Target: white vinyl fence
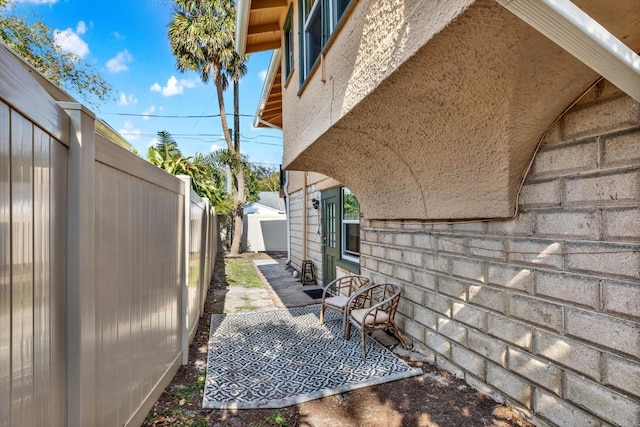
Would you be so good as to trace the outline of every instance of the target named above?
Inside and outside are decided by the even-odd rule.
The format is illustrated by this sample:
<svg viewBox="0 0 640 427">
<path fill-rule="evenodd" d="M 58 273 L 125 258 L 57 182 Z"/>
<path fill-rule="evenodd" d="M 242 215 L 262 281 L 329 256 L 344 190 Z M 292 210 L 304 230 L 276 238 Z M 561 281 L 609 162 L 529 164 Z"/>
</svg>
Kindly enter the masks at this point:
<svg viewBox="0 0 640 427">
<path fill-rule="evenodd" d="M 217 250 L 217 224 L 214 209 L 192 192 L 188 178 L 175 178 L 114 143 L 120 137 L 96 120 L 93 113 L 44 81 L 0 44 L 0 426 L 139 426 L 155 401 L 187 358 L 188 345 L 194 334 L 203 308 Z"/>
</svg>

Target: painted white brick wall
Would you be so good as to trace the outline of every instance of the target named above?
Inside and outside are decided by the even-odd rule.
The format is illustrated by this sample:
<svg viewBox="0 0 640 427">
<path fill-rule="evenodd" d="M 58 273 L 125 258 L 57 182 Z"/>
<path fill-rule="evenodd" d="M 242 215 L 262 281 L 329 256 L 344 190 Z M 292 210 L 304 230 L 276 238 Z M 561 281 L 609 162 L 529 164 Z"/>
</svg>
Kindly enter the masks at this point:
<svg viewBox="0 0 640 427">
<path fill-rule="evenodd" d="M 518 217 L 510 221 L 491 221 L 450 224 L 394 221 L 362 221 L 362 272 L 376 281 L 394 281 L 405 286 L 397 322 L 416 347 L 437 365 L 465 378 L 473 387 L 526 412 L 538 425 L 607 425 L 640 426 L 640 105 L 604 81 L 553 127 L 539 151 L 521 194 Z"/>
<path fill-rule="evenodd" d="M 303 208 L 302 204 L 303 198 L 302 190 L 289 194 L 290 202 L 290 211 L 291 259 L 292 267 L 299 271 L 301 270 L 302 262 L 302 245 L 303 215 L 307 214 L 306 245 L 306 259 L 311 260 L 314 264 L 314 270 L 317 284 L 322 283 L 322 255 L 321 236 L 318 232 L 318 228 L 320 217 L 319 210 L 313 209 L 312 202 L 313 198 L 320 199 L 320 193 L 314 185 L 307 188 L 307 206 Z"/>
</svg>

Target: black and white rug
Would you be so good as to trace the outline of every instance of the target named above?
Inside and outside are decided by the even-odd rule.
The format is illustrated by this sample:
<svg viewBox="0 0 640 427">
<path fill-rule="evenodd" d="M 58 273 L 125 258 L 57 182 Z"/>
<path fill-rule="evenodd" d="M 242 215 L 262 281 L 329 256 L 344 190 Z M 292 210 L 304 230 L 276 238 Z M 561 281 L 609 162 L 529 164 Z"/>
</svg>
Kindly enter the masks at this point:
<svg viewBox="0 0 640 427">
<path fill-rule="evenodd" d="M 224 409 L 279 408 L 359 388 L 422 374 L 420 369 L 412 368 L 373 339 L 367 338 L 367 359 L 363 362 L 361 355 L 359 331 L 354 330 L 349 342 L 342 337 L 340 316 L 331 310 L 327 310 L 325 326 L 319 323 L 319 305 L 234 315 L 213 314 L 211 323 L 207 372 L 203 403 L 204 408 Z"/>
</svg>

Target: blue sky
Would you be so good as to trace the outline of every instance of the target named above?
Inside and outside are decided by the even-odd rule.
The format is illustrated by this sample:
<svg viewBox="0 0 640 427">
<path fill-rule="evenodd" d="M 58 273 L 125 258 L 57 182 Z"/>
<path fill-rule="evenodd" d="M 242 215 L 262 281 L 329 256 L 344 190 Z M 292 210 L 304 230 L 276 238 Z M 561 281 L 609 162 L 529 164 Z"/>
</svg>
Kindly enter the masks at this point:
<svg viewBox="0 0 640 427">
<path fill-rule="evenodd" d="M 169 0 L 19 0 L 14 12 L 28 21 L 37 19 L 54 29 L 60 47 L 77 54 L 103 76 L 113 87 L 114 100 L 88 107 L 123 136 L 145 157 L 148 146 L 153 143 L 157 132 L 165 129 L 174 136 L 183 154 L 207 153 L 214 149 L 225 147 L 219 117 L 200 117 L 219 114 L 213 83 L 203 84 L 195 72 L 182 73 L 177 70 L 167 37 L 167 27 L 171 19 L 173 2 Z M 248 74 L 240 81 L 241 151 L 249 157 L 249 161 L 271 167 L 279 166 L 282 156 L 282 144 L 281 131 L 269 129 L 255 129 L 252 125 L 271 54 L 267 52 L 252 55 L 248 62 Z M 233 113 L 232 88 L 226 94 L 227 113 Z M 196 116 L 200 118 L 182 118 L 154 117 L 159 116 Z M 233 117 L 228 116 L 231 127 Z"/>
</svg>

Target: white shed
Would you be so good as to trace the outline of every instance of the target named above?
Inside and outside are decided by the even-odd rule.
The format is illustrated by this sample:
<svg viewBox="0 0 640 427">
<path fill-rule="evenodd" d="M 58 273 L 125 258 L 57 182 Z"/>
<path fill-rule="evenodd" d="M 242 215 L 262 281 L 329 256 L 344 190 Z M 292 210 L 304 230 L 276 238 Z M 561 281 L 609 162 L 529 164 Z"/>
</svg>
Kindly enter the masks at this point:
<svg viewBox="0 0 640 427">
<path fill-rule="evenodd" d="M 287 251 L 287 228 L 286 213 L 284 199 L 281 199 L 278 192 L 260 192 L 258 200 L 245 206 L 243 211 L 244 215 L 242 250 L 250 252 L 282 252 Z"/>
</svg>

